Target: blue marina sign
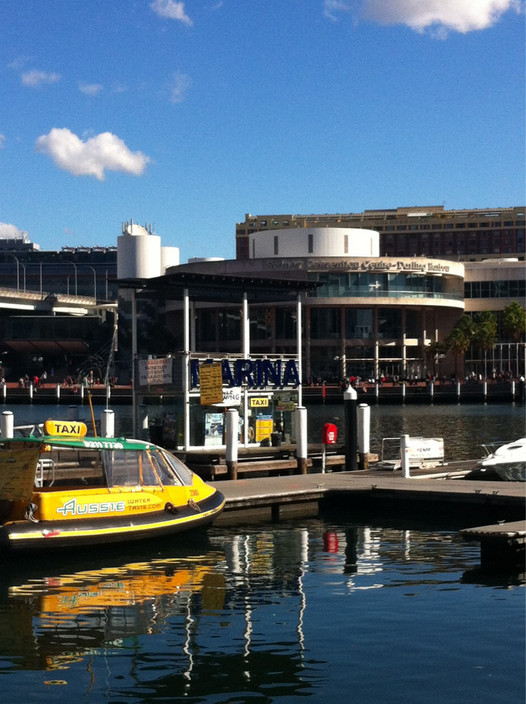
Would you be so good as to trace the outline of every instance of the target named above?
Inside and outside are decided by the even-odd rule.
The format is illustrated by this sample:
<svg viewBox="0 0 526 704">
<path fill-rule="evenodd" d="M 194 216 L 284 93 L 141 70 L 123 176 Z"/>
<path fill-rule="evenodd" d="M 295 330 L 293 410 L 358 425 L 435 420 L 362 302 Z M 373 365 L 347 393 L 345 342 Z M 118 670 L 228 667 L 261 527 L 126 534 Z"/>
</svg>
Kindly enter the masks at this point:
<svg viewBox="0 0 526 704">
<path fill-rule="evenodd" d="M 221 359 L 223 385 L 227 387 L 239 387 L 244 385 L 249 388 L 266 389 L 272 389 L 290 387 L 296 387 L 301 384 L 296 360 L 291 359 L 285 360 L 280 358 L 276 359 L 266 359 Z M 200 365 L 214 362 L 215 360 L 200 361 L 199 359 L 191 359 L 191 388 L 199 388 L 199 373 Z"/>
</svg>

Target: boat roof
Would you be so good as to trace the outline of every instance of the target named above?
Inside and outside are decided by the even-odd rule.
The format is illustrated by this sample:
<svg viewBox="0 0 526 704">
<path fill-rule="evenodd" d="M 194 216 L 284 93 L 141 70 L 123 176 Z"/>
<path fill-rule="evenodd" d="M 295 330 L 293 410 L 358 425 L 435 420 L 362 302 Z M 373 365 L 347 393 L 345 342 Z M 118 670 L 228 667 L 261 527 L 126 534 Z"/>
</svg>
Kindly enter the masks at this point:
<svg viewBox="0 0 526 704">
<path fill-rule="evenodd" d="M 157 448 L 154 444 L 140 440 L 123 438 L 89 437 L 78 438 L 74 437 L 58 437 L 54 435 L 43 435 L 39 436 L 19 436 L 0 440 L 2 443 L 12 445 L 22 444 L 45 445 L 61 448 L 101 450 L 114 450 L 121 449 L 135 451 L 151 450 Z"/>
</svg>

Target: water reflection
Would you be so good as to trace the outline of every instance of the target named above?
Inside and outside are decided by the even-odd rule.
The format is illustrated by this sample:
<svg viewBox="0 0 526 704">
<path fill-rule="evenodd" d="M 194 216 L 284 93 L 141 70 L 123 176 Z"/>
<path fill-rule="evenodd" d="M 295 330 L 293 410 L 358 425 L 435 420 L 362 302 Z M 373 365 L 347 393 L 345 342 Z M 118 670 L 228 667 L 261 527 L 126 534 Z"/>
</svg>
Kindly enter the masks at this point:
<svg viewBox="0 0 526 704">
<path fill-rule="evenodd" d="M 371 615 L 392 618 L 392 601 L 377 596 L 398 589 L 396 600 L 437 590 L 460 591 L 478 569 L 479 547 L 460 540 L 455 531 L 414 529 L 396 525 L 369 525 L 333 519 L 315 520 L 265 527 L 212 528 L 205 543 L 180 549 L 159 545 L 137 552 L 70 558 L 71 562 L 28 561 L 3 573 L 0 583 L 0 672 L 18 675 L 5 681 L 19 697 L 31 693 L 36 681 L 21 674 L 42 672 L 45 686 L 74 682 L 77 692 L 98 702 L 190 698 L 194 701 L 242 701 L 246 693 L 258 694 L 260 701 L 276 701 L 292 696 L 311 694 L 320 686 L 328 687 L 325 670 L 334 654 L 330 649 L 349 645 L 346 630 L 334 630 L 341 618 L 352 616 L 353 637 L 367 653 Z M 59 703 L 62 690 L 70 702 L 71 690 L 57 688 L 52 692 Z M 497 586 L 511 586 L 503 578 Z"/>
</svg>

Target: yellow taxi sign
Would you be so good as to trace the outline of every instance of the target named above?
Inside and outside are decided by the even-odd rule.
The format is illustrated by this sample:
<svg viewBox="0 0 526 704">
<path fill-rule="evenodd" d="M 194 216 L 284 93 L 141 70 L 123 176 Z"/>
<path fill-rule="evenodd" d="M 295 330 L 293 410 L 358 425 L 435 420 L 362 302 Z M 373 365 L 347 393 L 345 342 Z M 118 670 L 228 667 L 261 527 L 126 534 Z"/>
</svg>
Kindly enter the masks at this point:
<svg viewBox="0 0 526 704">
<path fill-rule="evenodd" d="M 269 405 L 269 401 L 268 397 L 253 397 L 249 399 L 250 401 L 250 406 L 251 408 L 260 407 L 268 407 Z"/>
<path fill-rule="evenodd" d="M 47 420 L 44 424 L 44 434 L 49 436 L 70 437 L 83 438 L 87 432 L 87 427 L 84 422 L 72 421 L 61 421 Z"/>
</svg>

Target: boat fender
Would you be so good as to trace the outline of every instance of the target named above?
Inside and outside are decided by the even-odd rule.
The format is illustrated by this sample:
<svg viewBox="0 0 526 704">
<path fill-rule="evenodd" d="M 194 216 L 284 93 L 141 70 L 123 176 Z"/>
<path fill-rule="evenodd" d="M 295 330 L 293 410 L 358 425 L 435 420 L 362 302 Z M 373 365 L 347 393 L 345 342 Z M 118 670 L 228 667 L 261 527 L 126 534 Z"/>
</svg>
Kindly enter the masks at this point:
<svg viewBox="0 0 526 704">
<path fill-rule="evenodd" d="M 28 506 L 25 512 L 24 517 L 28 520 L 32 522 L 37 523 L 39 522 L 37 518 L 35 517 L 34 513 L 37 509 L 39 507 L 35 504 L 31 502 Z"/>
<path fill-rule="evenodd" d="M 188 501 L 188 506 L 195 510 L 197 512 L 201 512 L 201 507 L 196 503 L 194 499 L 190 498 Z"/>
<path fill-rule="evenodd" d="M 170 513 L 175 514 L 178 512 L 177 509 L 172 503 L 168 502 L 167 502 L 164 507 L 164 509 L 165 511 Z"/>
</svg>

